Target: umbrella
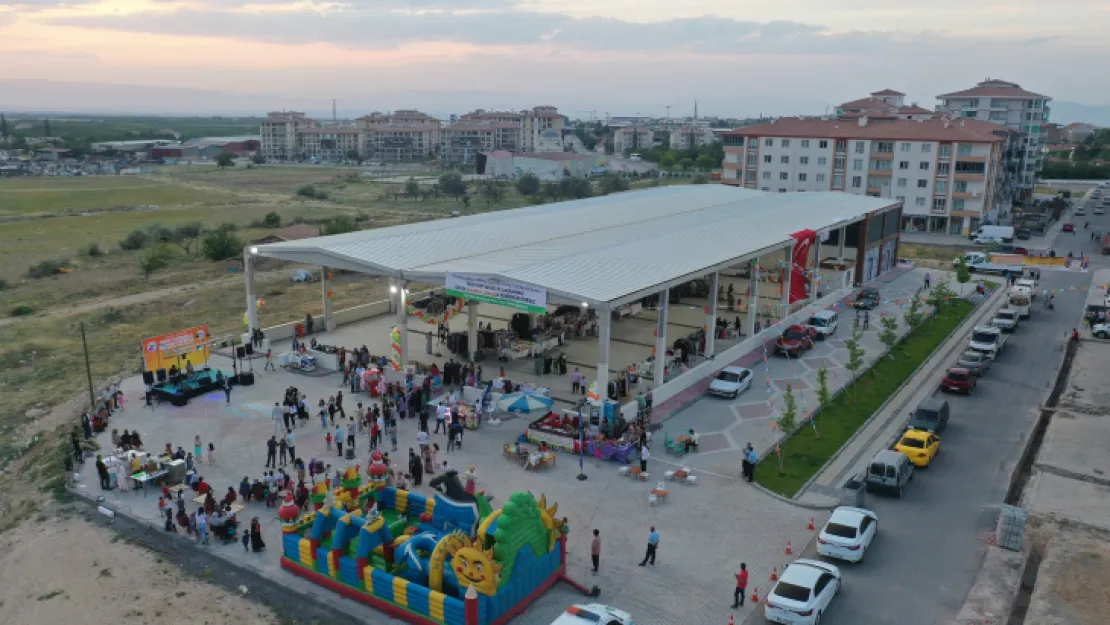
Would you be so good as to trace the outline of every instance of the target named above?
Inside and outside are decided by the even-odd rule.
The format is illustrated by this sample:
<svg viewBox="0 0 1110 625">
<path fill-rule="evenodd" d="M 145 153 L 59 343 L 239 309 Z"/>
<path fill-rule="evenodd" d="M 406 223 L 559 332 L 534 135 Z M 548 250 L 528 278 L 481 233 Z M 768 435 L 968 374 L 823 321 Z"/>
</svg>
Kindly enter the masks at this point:
<svg viewBox="0 0 1110 625">
<path fill-rule="evenodd" d="M 497 402 L 497 406 L 500 411 L 514 413 L 522 413 L 526 414 L 534 412 L 545 412 L 549 411 L 553 403 L 551 398 L 521 393 L 504 394 Z"/>
</svg>

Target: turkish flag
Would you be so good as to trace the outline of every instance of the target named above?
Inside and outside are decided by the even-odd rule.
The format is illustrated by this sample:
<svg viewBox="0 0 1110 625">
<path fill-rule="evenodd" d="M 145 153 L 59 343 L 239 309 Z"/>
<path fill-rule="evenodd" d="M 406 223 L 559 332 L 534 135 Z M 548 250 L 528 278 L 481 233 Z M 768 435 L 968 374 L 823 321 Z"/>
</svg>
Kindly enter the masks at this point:
<svg viewBox="0 0 1110 625">
<path fill-rule="evenodd" d="M 809 283 L 806 273 L 809 254 L 816 242 L 817 232 L 807 229 L 796 232 L 791 235 L 796 241 L 793 250 L 792 259 L 789 303 L 793 303 L 807 298 L 809 293 Z"/>
</svg>

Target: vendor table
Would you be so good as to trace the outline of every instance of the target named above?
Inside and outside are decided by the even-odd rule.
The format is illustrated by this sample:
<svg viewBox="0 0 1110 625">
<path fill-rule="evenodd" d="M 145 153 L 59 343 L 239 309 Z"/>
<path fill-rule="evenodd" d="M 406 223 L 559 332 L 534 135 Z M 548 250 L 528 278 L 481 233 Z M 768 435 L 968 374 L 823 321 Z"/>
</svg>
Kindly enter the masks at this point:
<svg viewBox="0 0 1110 625">
<path fill-rule="evenodd" d="M 151 473 L 143 471 L 136 473 L 131 476 L 133 481 L 136 483 L 136 488 L 143 490 L 144 496 L 145 498 L 148 487 L 147 485 L 153 485 L 154 481 L 163 477 L 169 473 L 165 470 L 159 470 Z"/>
</svg>

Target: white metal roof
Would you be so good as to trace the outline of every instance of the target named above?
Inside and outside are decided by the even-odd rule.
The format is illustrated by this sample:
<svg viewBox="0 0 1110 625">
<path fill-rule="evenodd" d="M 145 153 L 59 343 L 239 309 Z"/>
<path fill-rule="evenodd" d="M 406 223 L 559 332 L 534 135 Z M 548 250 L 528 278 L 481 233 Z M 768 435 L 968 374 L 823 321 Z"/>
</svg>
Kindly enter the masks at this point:
<svg viewBox="0 0 1110 625">
<path fill-rule="evenodd" d="M 413 281 L 442 282 L 447 272 L 477 274 L 546 289 L 551 297 L 597 305 L 626 301 L 790 245 L 792 233 L 806 228 L 820 231 L 858 221 L 868 213 L 894 205 L 892 200 L 834 192 L 773 194 L 721 185 L 697 185 L 656 188 L 606 196 L 308 239 L 256 246 L 261 256 L 390 276 Z"/>
</svg>

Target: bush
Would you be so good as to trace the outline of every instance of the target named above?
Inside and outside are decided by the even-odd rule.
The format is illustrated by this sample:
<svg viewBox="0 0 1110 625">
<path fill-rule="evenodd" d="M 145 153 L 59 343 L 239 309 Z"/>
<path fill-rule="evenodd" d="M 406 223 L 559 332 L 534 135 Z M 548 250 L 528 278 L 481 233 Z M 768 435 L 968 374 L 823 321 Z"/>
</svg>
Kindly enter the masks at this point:
<svg viewBox="0 0 1110 625">
<path fill-rule="evenodd" d="M 136 230 L 130 233 L 123 239 L 119 243 L 121 249 L 131 251 L 142 249 L 149 244 L 150 238 L 146 231 Z"/>
<path fill-rule="evenodd" d="M 322 235 L 333 235 L 351 232 L 359 230 L 358 223 L 348 215 L 342 215 L 326 220 L 323 224 Z"/>
<path fill-rule="evenodd" d="M 10 285 L 6 280 L 2 279 L 0 279 L 0 291 L 8 289 Z"/>
<path fill-rule="evenodd" d="M 703 173 L 699 173 L 693 177 L 693 184 L 697 185 L 698 184 L 706 184 L 710 182 L 710 177 Z"/>
<path fill-rule="evenodd" d="M 245 244 L 233 231 L 221 229 L 205 236 L 202 243 L 202 252 L 205 258 L 214 262 L 239 257 Z"/>
<path fill-rule="evenodd" d="M 296 194 L 303 197 L 312 198 L 316 197 L 316 192 L 315 188 L 311 185 L 305 185 L 297 189 Z"/>
<path fill-rule="evenodd" d="M 99 246 L 97 243 L 90 243 L 84 251 L 87 256 L 91 258 L 95 258 L 103 256 L 105 253 Z"/>
<path fill-rule="evenodd" d="M 326 191 L 318 190 L 315 193 L 315 198 L 321 200 L 326 200 L 329 198 L 329 194 Z"/>
<path fill-rule="evenodd" d="M 262 218 L 262 223 L 265 227 L 274 228 L 280 227 L 281 223 L 281 216 L 276 212 L 269 212 Z"/>
<path fill-rule="evenodd" d="M 44 278 L 60 274 L 62 273 L 62 269 L 69 264 L 69 260 L 45 260 L 29 268 L 27 275 L 31 278 Z"/>
<path fill-rule="evenodd" d="M 11 309 L 11 316 L 15 317 L 26 316 L 31 314 L 34 312 L 32 308 L 25 304 L 20 304 Z"/>
</svg>

